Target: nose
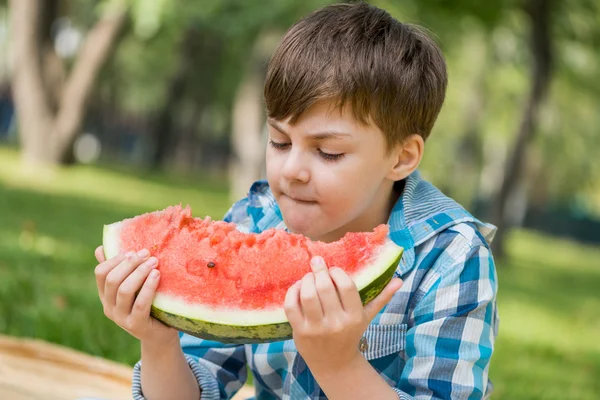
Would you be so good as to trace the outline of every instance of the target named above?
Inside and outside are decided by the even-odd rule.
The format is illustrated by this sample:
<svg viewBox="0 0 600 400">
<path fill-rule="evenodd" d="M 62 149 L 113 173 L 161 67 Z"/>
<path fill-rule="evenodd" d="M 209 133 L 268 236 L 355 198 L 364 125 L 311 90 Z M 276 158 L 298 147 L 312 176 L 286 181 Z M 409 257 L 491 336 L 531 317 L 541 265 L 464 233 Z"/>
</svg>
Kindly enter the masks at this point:
<svg viewBox="0 0 600 400">
<path fill-rule="evenodd" d="M 308 158 L 302 151 L 293 149 L 287 153 L 285 161 L 283 164 L 281 173 L 284 178 L 289 181 L 297 181 L 305 183 L 309 181 L 310 177 L 310 173 L 308 163 Z"/>
</svg>

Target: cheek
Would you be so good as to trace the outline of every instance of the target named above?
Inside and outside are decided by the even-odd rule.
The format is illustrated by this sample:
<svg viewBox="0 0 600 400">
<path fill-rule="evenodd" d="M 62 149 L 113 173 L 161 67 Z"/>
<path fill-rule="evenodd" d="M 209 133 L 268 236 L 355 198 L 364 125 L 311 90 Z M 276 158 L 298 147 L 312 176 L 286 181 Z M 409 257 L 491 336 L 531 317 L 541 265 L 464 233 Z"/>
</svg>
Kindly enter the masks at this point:
<svg viewBox="0 0 600 400">
<path fill-rule="evenodd" d="M 342 186 L 335 188 L 332 186 L 327 204 L 327 214 L 340 217 L 344 216 L 347 217 L 351 217 L 360 212 L 364 207 L 365 201 L 365 194 L 362 188 L 351 185 L 346 186 Z"/>
<path fill-rule="evenodd" d="M 359 166 L 354 165 L 354 168 L 342 169 L 328 173 L 322 173 L 318 174 L 318 181 L 319 193 L 322 199 L 326 200 L 327 210 L 329 214 L 336 215 L 357 212 L 364 208 L 369 201 L 377 191 L 383 178 L 379 176 L 378 172 L 363 165 Z"/>
<path fill-rule="evenodd" d="M 354 174 L 349 174 L 344 171 L 328 172 L 317 173 L 315 181 L 317 182 L 319 196 L 330 214 L 339 214 L 347 212 L 349 208 L 352 208 L 357 199 L 355 198 L 363 191 L 364 182 L 358 180 Z"/>
</svg>

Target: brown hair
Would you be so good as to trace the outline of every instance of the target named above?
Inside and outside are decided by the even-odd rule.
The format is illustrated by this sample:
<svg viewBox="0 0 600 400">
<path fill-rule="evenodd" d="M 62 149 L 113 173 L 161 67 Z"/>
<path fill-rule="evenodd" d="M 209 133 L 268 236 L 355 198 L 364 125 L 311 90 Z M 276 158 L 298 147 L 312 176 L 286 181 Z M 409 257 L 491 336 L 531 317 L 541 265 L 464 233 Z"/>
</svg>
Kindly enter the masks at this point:
<svg viewBox="0 0 600 400">
<path fill-rule="evenodd" d="M 361 2 L 354 4 L 336 4 L 324 7 L 306 16 L 291 27 L 282 39 L 269 62 L 264 92 L 268 117 L 278 120 L 290 118 L 290 123 L 294 124 L 303 112 L 319 100 L 338 99 L 338 108 L 350 101 L 355 118 L 362 123 L 374 122 L 384 133 L 389 148 L 400 142 L 410 134 L 419 134 L 425 139 L 429 136 L 444 100 L 447 83 L 446 65 L 440 49 L 423 31 L 415 26 L 401 23 L 379 8 Z"/>
</svg>

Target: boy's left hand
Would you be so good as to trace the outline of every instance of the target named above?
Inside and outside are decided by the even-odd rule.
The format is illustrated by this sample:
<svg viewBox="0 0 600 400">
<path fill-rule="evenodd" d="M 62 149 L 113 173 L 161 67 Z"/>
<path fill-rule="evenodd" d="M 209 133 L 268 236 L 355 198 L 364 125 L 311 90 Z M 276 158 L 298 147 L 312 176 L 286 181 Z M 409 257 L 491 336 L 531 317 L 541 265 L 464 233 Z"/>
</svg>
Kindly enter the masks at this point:
<svg viewBox="0 0 600 400">
<path fill-rule="evenodd" d="M 361 355 L 359 351 L 359 342 L 369 323 L 390 300 L 394 294 L 402 285 L 402 281 L 395 277 L 374 300 L 363 306 L 357 289 L 353 281 L 341 268 L 333 267 L 329 269 L 322 258 L 317 256 L 311 260 L 312 272 L 307 274 L 287 291 L 284 308 L 293 330 L 293 338 L 297 349 L 313 373 L 322 373 L 333 372 L 350 363 L 356 357 Z"/>
</svg>

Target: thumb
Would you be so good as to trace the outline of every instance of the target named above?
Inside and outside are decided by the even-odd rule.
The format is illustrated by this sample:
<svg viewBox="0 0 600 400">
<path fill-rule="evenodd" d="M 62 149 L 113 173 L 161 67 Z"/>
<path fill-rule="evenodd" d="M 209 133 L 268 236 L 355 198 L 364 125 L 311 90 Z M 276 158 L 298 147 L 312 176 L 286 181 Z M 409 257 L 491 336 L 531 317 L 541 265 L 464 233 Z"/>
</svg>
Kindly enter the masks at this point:
<svg viewBox="0 0 600 400">
<path fill-rule="evenodd" d="M 95 256 L 98 262 L 101 263 L 105 261 L 106 261 L 105 258 L 104 253 L 103 246 L 99 246 L 95 251 Z"/>
<path fill-rule="evenodd" d="M 386 286 L 380 294 L 367 304 L 365 306 L 365 311 L 367 315 L 369 322 L 387 305 L 392 298 L 395 293 L 400 289 L 403 283 L 401 279 L 394 277 Z"/>
</svg>

